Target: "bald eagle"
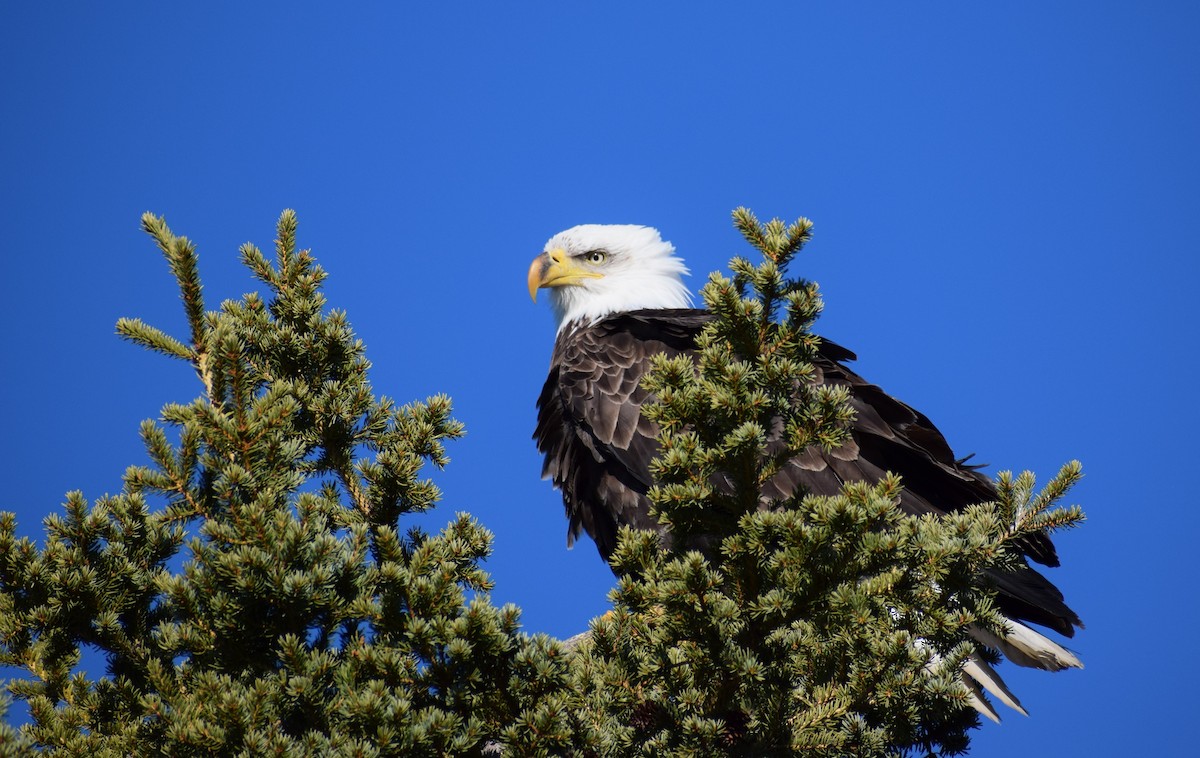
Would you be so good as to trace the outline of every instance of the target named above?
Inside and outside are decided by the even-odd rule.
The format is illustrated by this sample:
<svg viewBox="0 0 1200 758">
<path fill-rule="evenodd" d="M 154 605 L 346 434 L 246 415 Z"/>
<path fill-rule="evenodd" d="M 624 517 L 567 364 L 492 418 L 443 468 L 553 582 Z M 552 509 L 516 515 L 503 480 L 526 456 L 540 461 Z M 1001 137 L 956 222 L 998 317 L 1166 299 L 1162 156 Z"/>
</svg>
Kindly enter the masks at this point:
<svg viewBox="0 0 1200 758">
<path fill-rule="evenodd" d="M 650 464 L 658 449 L 656 425 L 641 413 L 649 397 L 641 382 L 654 354 L 693 354 L 698 333 L 713 316 L 693 307 L 682 277 L 688 271 L 670 243 L 651 227 L 623 225 L 580 225 L 553 236 L 532 263 L 527 277 L 531 298 L 546 287 L 558 328 L 549 373 L 537 402 L 538 416 L 534 438 L 544 458 L 543 473 L 561 491 L 568 524 L 568 544 L 586 532 L 606 561 L 615 549 L 619 527 L 661 530 L 649 512 Z M 809 448 L 773 478 L 763 500 L 783 499 L 797 492 L 834 496 L 847 481 L 877 482 L 887 471 L 901 475 L 904 488 L 898 507 L 911 514 L 943 514 L 998 497 L 991 479 L 956 458 L 945 438 L 926 416 L 871 384 L 845 365 L 855 354 L 829 341 L 822 341 L 816 363 L 818 381 L 848 387 L 854 415 L 849 442 L 832 451 Z M 1054 671 L 1083 665 L 1070 651 L 1026 625 L 1031 622 L 1070 637 L 1082 623 L 1058 589 L 1026 562 L 1018 571 L 992 574 L 999 609 L 1008 620 L 1009 633 L 1002 638 L 976 627 L 976 640 L 999 650 L 1016 664 Z M 989 664 L 977 657 L 968 662 L 964 678 L 977 709 L 995 721 L 999 717 L 978 688 L 980 684 L 1009 706 L 1026 713 Z M 1054 545 L 1044 534 L 1024 544 L 1025 558 L 1050 567 L 1060 565 Z"/>
</svg>

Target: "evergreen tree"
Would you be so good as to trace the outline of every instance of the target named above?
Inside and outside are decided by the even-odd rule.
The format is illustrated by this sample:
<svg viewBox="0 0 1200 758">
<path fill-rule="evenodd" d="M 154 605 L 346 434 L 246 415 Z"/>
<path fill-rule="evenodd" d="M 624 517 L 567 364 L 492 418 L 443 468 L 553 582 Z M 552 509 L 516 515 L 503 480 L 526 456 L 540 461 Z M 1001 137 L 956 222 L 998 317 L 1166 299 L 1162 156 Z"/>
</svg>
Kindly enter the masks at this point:
<svg viewBox="0 0 1200 758">
<path fill-rule="evenodd" d="M 832 449 L 845 440 L 850 413 L 843 388 L 813 383 L 816 338 L 810 329 L 822 306 L 815 283 L 786 278 L 786 267 L 810 237 L 810 221 L 760 223 L 747 209 L 734 212 L 735 225 L 763 258 L 759 265 L 735 257 L 732 280 L 715 273 L 701 294 L 716 318 L 699 339 L 699 359 L 659 357 L 647 382 L 659 403 L 648 411 L 660 427 L 661 448 L 650 495 L 656 518 L 670 530 L 672 547 L 664 551 L 655 532 L 624 531 L 612 562 L 620 577 L 613 612 L 597 620 L 578 653 L 575 671 L 595 740 L 606 754 L 655 756 L 796 754 L 827 756 L 963 752 L 978 721 L 959 672 L 976 647 L 966 628 L 1003 629 L 982 571 L 1015 566 L 1024 536 L 1077 523 L 1083 516 L 1077 509 L 1047 511 L 1081 474 L 1072 462 L 1035 498 L 1031 475 L 999 478 L 1001 499 L 942 519 L 906 517 L 896 507 L 902 482 L 892 475 L 875 485 L 850 484 L 835 498 L 797 495 L 769 510 L 760 509 L 759 492 L 780 466 L 812 444 Z"/>
<path fill-rule="evenodd" d="M 31 722 L 17 729 L 0 723 L 0 758 L 51 749 L 83 755 L 864 755 L 962 751 L 977 720 L 959 676 L 962 663 L 975 649 L 966 626 L 1000 627 L 982 571 L 1014 565 L 1024 535 L 1078 522 L 1079 510 L 1048 510 L 1080 475 L 1071 463 L 1038 495 L 1029 475 L 1000 477 L 1000 500 L 942 519 L 904 517 L 894 506 L 902 481 L 848 486 L 837 498 L 798 495 L 770 510 L 758 510 L 760 486 L 789 458 L 810 445 L 837 446 L 850 416 L 842 391 L 812 383 L 816 339 L 809 330 L 821 307 L 815 284 L 787 278 L 787 266 L 809 237 L 809 222 L 762 224 L 740 209 L 734 222 L 764 260 L 733 259 L 733 279 L 714 274 L 702 295 L 718 318 L 705 330 L 698 359 L 660 360 L 650 378 L 662 443 L 652 498 L 657 516 L 676 536 L 666 551 L 652 533 L 625 531 L 613 562 L 620 578 L 612 612 L 596 620 L 584 641 L 571 645 L 520 632 L 518 609 L 489 603 L 490 579 L 478 564 L 489 552 L 490 534 L 469 516 L 460 514 L 438 535 L 400 527 L 405 515 L 433 507 L 438 490 L 420 475 L 423 464 L 445 465 L 444 443 L 463 433 L 444 396 L 400 407 L 372 393 L 364 350 L 341 311 L 327 311 L 319 288 L 326 274 L 296 245 L 294 213 L 280 217 L 274 262 L 247 244 L 241 258 L 268 290 L 205 312 L 194 246 L 151 214 L 142 218 L 179 284 L 190 333 L 183 341 L 134 319 L 118 322 L 122 337 L 193 365 L 204 393 L 188 405 L 171 404 L 140 429 L 152 464 L 128 469 L 121 493 L 92 503 L 72 492 L 62 514 L 47 518 L 44 546 L 15 536 L 15 517 L 0 514 L 0 663 L 27 671 L 7 688 L 30 707 Z M 77 670 L 84 647 L 104 653 L 106 673 L 96 677 Z"/>
<path fill-rule="evenodd" d="M 63 514 L 47 518 L 45 547 L 16 537 L 13 515 L 0 517 L 0 662 L 29 672 L 8 689 L 29 704 L 32 723 L 3 733 L 6 754 L 55 747 L 70 755 L 465 755 L 504 745 L 521 754 L 563 750 L 569 735 L 562 695 L 565 665 L 557 642 L 520 633 L 518 609 L 492 606 L 485 595 L 491 584 L 478 562 L 489 552 L 490 533 L 461 513 L 438 536 L 398 527 L 401 516 L 430 508 L 439 496 L 434 484 L 419 477 L 422 464 L 445 465 L 444 443 L 463 433 L 442 395 L 401 407 L 372 393 L 363 349 L 341 311 L 326 312 L 320 287 L 325 275 L 307 251 L 296 251 L 296 216 L 289 210 L 279 220 L 275 263 L 247 243 L 241 259 L 270 292 L 269 300 L 253 294 L 206 313 L 193 243 L 172 234 L 160 217 L 143 216 L 143 227 L 165 255 L 180 288 L 191 334 L 184 342 L 135 319 L 121 319 L 116 329 L 126 339 L 194 366 L 204 394 L 192 403 L 165 406 L 161 423 L 146 421 L 140 431 L 153 465 L 129 468 L 121 494 L 91 503 L 71 492 Z M 105 654 L 107 673 L 98 677 L 75 671 L 85 645 Z"/>
</svg>

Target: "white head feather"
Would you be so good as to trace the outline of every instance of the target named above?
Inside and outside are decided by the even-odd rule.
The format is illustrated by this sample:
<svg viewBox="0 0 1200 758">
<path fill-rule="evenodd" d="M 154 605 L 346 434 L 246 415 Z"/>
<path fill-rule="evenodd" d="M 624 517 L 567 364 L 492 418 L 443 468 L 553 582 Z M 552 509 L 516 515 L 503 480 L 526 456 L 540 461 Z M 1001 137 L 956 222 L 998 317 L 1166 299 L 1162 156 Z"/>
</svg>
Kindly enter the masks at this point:
<svg viewBox="0 0 1200 758">
<path fill-rule="evenodd" d="M 560 331 L 569 324 L 579 321 L 590 323 L 615 313 L 641 309 L 686 308 L 691 306 L 691 297 L 681 277 L 689 272 L 682 259 L 675 257 L 673 244 L 663 240 L 656 229 L 644 226 L 585 224 L 558 233 L 547 242 L 544 252 L 560 249 L 572 257 L 596 251 L 605 253 L 605 260 L 594 268 L 602 277 L 586 279 L 575 285 L 549 288 L 550 303 Z"/>
</svg>

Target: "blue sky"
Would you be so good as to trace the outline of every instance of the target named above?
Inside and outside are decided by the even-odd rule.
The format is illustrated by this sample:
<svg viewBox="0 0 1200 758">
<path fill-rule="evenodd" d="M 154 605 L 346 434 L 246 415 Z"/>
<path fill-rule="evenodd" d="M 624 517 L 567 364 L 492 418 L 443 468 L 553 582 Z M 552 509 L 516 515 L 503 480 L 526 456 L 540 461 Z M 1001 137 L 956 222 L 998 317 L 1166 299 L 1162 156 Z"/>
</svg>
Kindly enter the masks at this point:
<svg viewBox="0 0 1200 758">
<path fill-rule="evenodd" d="M 220 4 L 184 9 L 159 3 L 104 5 L 6 4 L 0 12 L 0 296 L 9 322 L 2 339 L 3 510 L 15 510 L 27 535 L 76 488 L 92 498 L 118 490 L 125 467 L 146 461 L 136 428 L 168 401 L 188 401 L 201 391 L 189 369 L 116 339 L 115 320 L 130 315 L 183 335 L 184 317 L 164 261 L 138 230 L 139 214 L 151 209 L 199 244 L 209 307 L 255 287 L 235 255 L 246 239 L 268 248 L 281 209 L 298 210 L 301 240 L 331 273 L 327 293 L 367 345 L 375 391 L 405 401 L 448 392 L 469 435 L 451 447 L 442 505 L 419 523 L 435 529 L 465 509 L 495 532 L 494 600 L 520 604 L 527 629 L 567 637 L 604 609 L 612 577 L 588 543 L 568 552 L 559 496 L 542 480 L 530 435 L 554 331 L 547 308 L 530 304 L 523 281 L 529 261 L 554 232 L 585 221 L 656 225 L 690 263 L 693 289 L 743 247 L 728 221 L 731 208 L 815 220 L 815 236 L 796 271 L 821 283 L 828 306 L 818 331 L 859 352 L 858 371 L 931 416 L 961 453 L 974 452 L 994 469 L 1032 469 L 1044 480 L 1069 458 L 1082 459 L 1087 477 L 1072 496 L 1088 510 L 1087 526 L 1058 539 L 1064 566 L 1051 574 L 1089 626 L 1073 643 L 1088 669 L 1054 676 L 1004 668 L 1032 715 L 978 731 L 972 756 L 1174 754 L 1188 752 L 1198 595 L 1191 580 L 1198 523 L 1190 479 L 1200 415 L 1191 396 L 1198 323 L 1193 311 L 1198 245 L 1192 228 L 1200 202 L 1200 14 L 1193 3 L 1013 3 L 817 4 L 440 4 L 422 8 L 360 4 Z"/>
</svg>

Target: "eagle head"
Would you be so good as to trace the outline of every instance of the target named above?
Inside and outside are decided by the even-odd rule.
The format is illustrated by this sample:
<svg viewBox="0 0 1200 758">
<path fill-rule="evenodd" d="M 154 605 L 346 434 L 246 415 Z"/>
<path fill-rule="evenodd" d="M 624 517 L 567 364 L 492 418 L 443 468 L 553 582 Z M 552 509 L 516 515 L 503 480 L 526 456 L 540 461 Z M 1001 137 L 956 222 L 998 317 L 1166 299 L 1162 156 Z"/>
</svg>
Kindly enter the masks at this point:
<svg viewBox="0 0 1200 758">
<path fill-rule="evenodd" d="M 691 297 L 682 280 L 688 270 L 669 242 L 663 240 L 655 228 L 635 225 L 603 225 L 589 224 L 574 227 L 553 236 L 529 267 L 528 282 L 530 295 L 536 301 L 537 289 L 548 288 L 551 306 L 560 330 L 575 322 L 593 322 L 615 313 L 634 310 L 690 307 Z"/>
</svg>

